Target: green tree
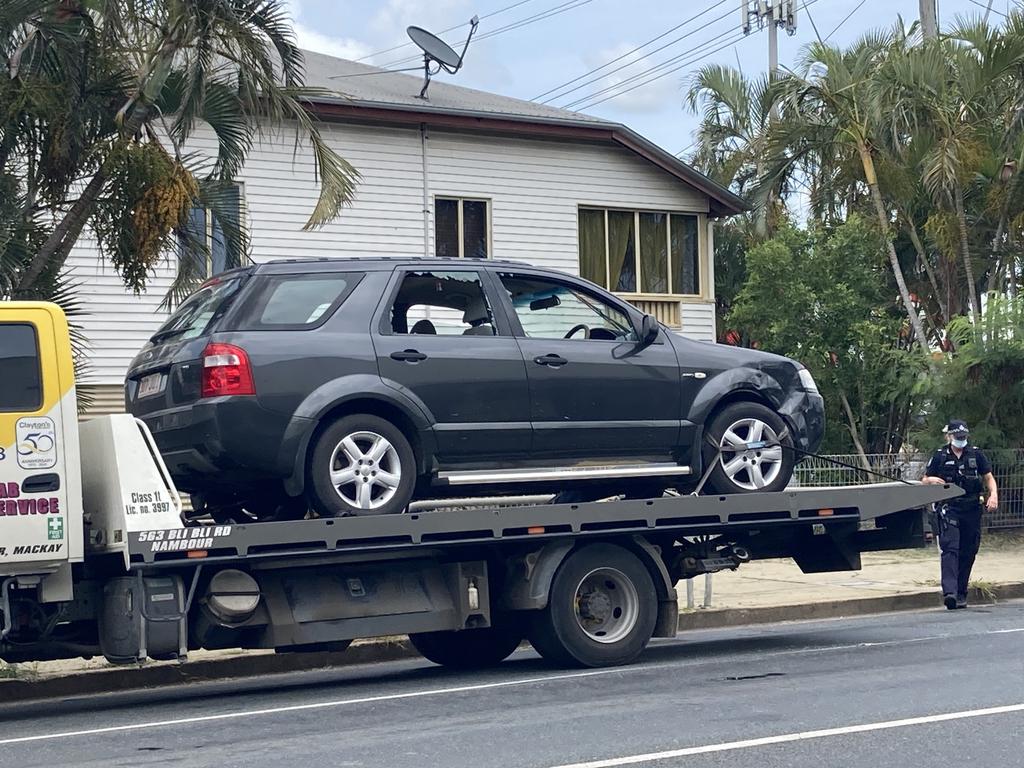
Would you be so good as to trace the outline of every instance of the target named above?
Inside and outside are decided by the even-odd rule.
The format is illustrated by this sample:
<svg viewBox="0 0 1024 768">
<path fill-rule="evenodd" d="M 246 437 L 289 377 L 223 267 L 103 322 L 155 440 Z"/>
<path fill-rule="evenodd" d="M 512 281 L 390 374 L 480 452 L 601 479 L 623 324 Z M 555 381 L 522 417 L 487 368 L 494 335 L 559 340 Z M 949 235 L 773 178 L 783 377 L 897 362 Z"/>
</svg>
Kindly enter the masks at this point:
<svg viewBox="0 0 1024 768">
<path fill-rule="evenodd" d="M 1020 90 L 1011 77 L 1024 59 L 1024 38 L 1014 34 L 1002 34 L 980 21 L 961 21 L 943 39 L 912 46 L 905 45 L 885 58 L 875 78 L 879 114 L 890 122 L 890 142 L 919 174 L 938 211 L 926 223 L 926 229 L 940 232 L 944 221 L 949 221 L 966 284 L 966 290 L 973 321 L 979 323 L 981 314 L 968 212 L 968 196 L 980 187 L 977 180 L 986 156 L 999 149 L 988 144 L 993 138 L 1000 145 L 1009 131 L 992 132 L 992 117 L 1004 115 L 1014 104 Z M 979 211 L 974 223 L 981 224 L 985 211 Z"/>
<path fill-rule="evenodd" d="M 785 75 L 779 80 L 778 96 L 782 105 L 782 120 L 773 123 L 775 166 L 785 167 L 802 160 L 823 169 L 827 177 L 844 167 L 850 168 L 851 155 L 858 161 L 861 183 L 866 186 L 884 240 L 890 268 L 914 337 L 923 350 L 929 347 L 918 310 L 910 294 L 891 230 L 892 213 L 879 182 L 880 122 L 872 87 L 873 79 L 879 67 L 893 48 L 902 48 L 902 36 L 894 32 L 866 34 L 846 51 L 820 42 L 809 45 L 798 70 Z"/>
<path fill-rule="evenodd" d="M 1015 448 L 1021 446 L 1021 437 L 1024 433 L 1024 298 L 991 297 L 982 320 L 978 325 L 963 317 L 955 319 L 950 325 L 949 331 L 956 341 L 957 353 L 948 357 L 939 376 L 932 380 L 932 415 L 929 421 L 929 435 L 938 434 L 940 426 L 947 418 L 963 418 L 971 425 L 973 441 L 991 448 Z"/>
<path fill-rule="evenodd" d="M 6 71 L 0 79 L 0 176 L 21 202 L 21 212 L 7 226 L 22 238 L 8 241 L 0 255 L 0 268 L 13 295 L 39 295 L 45 283 L 57 279 L 73 246 L 88 225 L 95 232 L 101 251 L 117 267 L 127 286 L 141 291 L 150 269 L 178 235 L 187 238 L 186 215 L 196 197 L 213 210 L 233 244 L 245 248 L 244 226 L 222 205 L 255 140 L 289 127 L 313 155 L 321 194 L 306 226 L 315 228 L 331 220 L 353 196 L 357 172 L 328 145 L 306 107 L 307 100 L 319 92 L 303 87 L 303 64 L 282 0 L 9 0 L 0 5 L 0 54 Z M 209 158 L 190 149 L 189 141 L 199 124 L 209 125 L 217 137 L 216 155 Z M 178 290 L 187 291 L 190 265 L 185 261 Z"/>
<path fill-rule="evenodd" d="M 809 368 L 822 391 L 829 414 L 825 450 L 863 454 L 898 450 L 905 438 L 923 360 L 919 355 L 910 354 L 897 307 L 887 300 L 888 282 L 884 241 L 867 221 L 854 213 L 847 222 L 833 228 L 800 229 L 787 225 L 774 237 L 747 252 L 748 279 L 735 304 L 729 320 L 762 349 L 796 358 Z"/>
</svg>

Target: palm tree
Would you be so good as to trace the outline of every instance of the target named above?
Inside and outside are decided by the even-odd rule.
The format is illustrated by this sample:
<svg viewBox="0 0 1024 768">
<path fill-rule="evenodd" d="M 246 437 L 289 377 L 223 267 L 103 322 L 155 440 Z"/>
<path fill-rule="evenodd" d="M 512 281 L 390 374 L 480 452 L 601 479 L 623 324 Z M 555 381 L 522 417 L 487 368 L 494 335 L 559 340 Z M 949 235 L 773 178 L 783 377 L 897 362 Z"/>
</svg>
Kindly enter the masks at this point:
<svg viewBox="0 0 1024 768">
<path fill-rule="evenodd" d="M 141 241 L 150 249 L 165 249 L 170 228 L 182 227 L 193 197 L 204 196 L 216 211 L 217 198 L 240 170 L 257 137 L 290 125 L 311 148 L 320 185 L 320 197 L 305 227 L 327 224 L 352 198 L 358 173 L 328 145 L 304 104 L 319 91 L 303 87 L 303 60 L 295 42 L 283 0 L 177 0 L 157 3 L 141 0 L 9 0 L 0 13 L 1 44 L 12 79 L 47 84 L 59 76 L 89 89 L 100 83 L 119 98 L 105 102 L 80 144 L 70 196 L 53 195 L 51 203 L 58 220 L 18 274 L 16 291 L 32 292 L 42 276 L 58 274 L 84 227 L 91 221 L 108 234 L 99 243 L 117 259 L 132 259 Z M 211 164 L 186 153 L 185 148 L 199 121 L 208 124 L 216 134 L 219 151 Z M 140 196 L 149 191 L 153 211 L 163 212 L 163 218 L 125 217 L 125 209 L 138 207 L 138 202 L 110 192 L 129 179 Z M 23 145 L 37 154 L 29 159 L 39 160 L 47 144 Z M 134 224 L 133 239 L 112 222 Z M 235 237 L 245 234 L 224 217 Z M 139 174 L 150 174 L 141 184 Z"/>
<path fill-rule="evenodd" d="M 921 180 L 937 206 L 945 206 L 955 219 L 957 244 L 967 286 L 967 293 L 973 321 L 980 322 L 979 297 L 972 254 L 967 197 L 989 149 L 987 145 L 993 118 L 1004 114 L 1014 89 L 1006 76 L 1024 59 L 1024 41 L 999 33 L 980 21 L 961 21 L 946 37 L 901 50 L 900 55 L 888 56 L 875 79 L 880 116 L 890 122 L 890 134 L 904 147 L 919 146 Z"/>
<path fill-rule="evenodd" d="M 872 33 L 863 37 L 845 52 L 821 42 L 811 44 L 805 54 L 799 70 L 785 74 L 778 81 L 778 98 L 782 107 L 782 119 L 773 124 L 771 150 L 777 165 L 784 167 L 800 162 L 816 162 L 835 166 L 856 158 L 861 181 L 867 188 L 880 230 L 884 235 L 890 267 L 915 338 L 923 350 L 929 347 L 920 317 L 909 292 L 893 238 L 891 212 L 879 184 L 877 162 L 880 149 L 878 116 L 872 98 L 872 81 L 881 63 L 899 37 L 893 33 Z"/>
<path fill-rule="evenodd" d="M 764 174 L 767 158 L 769 129 L 773 104 L 773 94 L 767 76 L 751 80 L 737 69 L 716 65 L 707 65 L 697 71 L 691 80 L 686 99 L 691 112 L 702 115 L 696 134 L 696 146 L 690 160 L 693 165 L 722 185 L 731 188 L 739 195 L 752 198 L 759 213 L 755 227 L 762 238 L 775 231 L 785 216 L 784 201 L 795 182 L 794 174 L 783 173 L 767 179 Z"/>
</svg>

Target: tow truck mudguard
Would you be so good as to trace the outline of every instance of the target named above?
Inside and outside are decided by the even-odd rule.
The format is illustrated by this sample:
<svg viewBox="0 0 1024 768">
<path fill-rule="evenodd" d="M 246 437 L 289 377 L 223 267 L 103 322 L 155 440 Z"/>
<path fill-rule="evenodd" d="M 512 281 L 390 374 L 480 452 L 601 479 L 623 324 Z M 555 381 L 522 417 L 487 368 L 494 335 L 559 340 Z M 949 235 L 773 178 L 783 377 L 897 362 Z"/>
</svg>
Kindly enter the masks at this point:
<svg viewBox="0 0 1024 768">
<path fill-rule="evenodd" d="M 511 610 L 540 610 L 547 606 L 550 589 L 559 566 L 577 545 L 573 542 L 560 541 L 547 544 L 541 548 L 511 559 L 508 564 L 508 576 L 503 597 L 503 605 Z M 631 536 L 630 540 L 634 551 L 650 572 L 657 593 L 658 605 L 658 616 L 653 637 L 675 637 L 678 625 L 678 601 L 674 586 L 658 548 L 640 536 Z"/>
</svg>

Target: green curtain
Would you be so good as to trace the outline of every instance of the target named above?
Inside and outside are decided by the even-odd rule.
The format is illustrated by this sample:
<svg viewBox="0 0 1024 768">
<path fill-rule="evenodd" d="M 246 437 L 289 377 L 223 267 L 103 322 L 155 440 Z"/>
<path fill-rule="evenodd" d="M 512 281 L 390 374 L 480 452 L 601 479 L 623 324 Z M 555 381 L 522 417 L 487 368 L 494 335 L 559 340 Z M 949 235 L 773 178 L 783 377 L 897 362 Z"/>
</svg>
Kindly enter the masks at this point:
<svg viewBox="0 0 1024 768">
<path fill-rule="evenodd" d="M 663 294 L 668 293 L 668 262 L 667 215 L 663 213 L 641 213 L 639 217 L 640 221 L 640 235 L 641 293 L 654 293 Z"/>
<path fill-rule="evenodd" d="M 579 209 L 578 230 L 580 276 L 601 286 L 607 288 L 606 258 L 605 247 L 605 219 L 603 210 Z"/>
<path fill-rule="evenodd" d="M 673 278 L 672 283 L 673 292 L 677 294 L 697 295 L 700 293 L 698 233 L 698 221 L 697 216 L 671 215 L 671 245 Z"/>
<path fill-rule="evenodd" d="M 617 211 L 608 211 L 608 227 L 610 288 L 615 291 L 632 293 L 636 291 L 636 267 L 634 225 L 634 216 L 633 212 Z"/>
</svg>

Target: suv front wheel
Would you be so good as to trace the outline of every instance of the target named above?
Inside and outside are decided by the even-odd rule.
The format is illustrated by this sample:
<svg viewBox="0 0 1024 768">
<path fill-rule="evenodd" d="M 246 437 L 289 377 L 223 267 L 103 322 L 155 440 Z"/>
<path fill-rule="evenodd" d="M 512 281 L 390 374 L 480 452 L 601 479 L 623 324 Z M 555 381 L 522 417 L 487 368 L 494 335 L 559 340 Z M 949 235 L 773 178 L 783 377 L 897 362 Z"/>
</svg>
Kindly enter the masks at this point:
<svg viewBox="0 0 1024 768">
<path fill-rule="evenodd" d="M 326 428 L 317 439 L 311 457 L 309 469 L 310 500 L 321 516 L 373 515 L 402 513 L 412 497 L 415 484 L 415 458 L 409 441 L 397 427 L 382 418 L 367 414 L 353 414 L 339 419 Z"/>
<path fill-rule="evenodd" d="M 765 406 L 751 402 L 737 402 L 721 410 L 709 424 L 703 450 L 704 467 L 714 464 L 707 483 L 717 494 L 782 491 L 791 479 L 795 464 L 793 441 L 781 416 Z"/>
</svg>

